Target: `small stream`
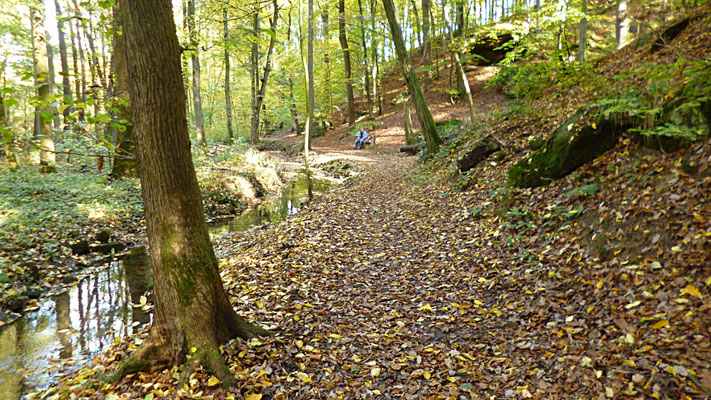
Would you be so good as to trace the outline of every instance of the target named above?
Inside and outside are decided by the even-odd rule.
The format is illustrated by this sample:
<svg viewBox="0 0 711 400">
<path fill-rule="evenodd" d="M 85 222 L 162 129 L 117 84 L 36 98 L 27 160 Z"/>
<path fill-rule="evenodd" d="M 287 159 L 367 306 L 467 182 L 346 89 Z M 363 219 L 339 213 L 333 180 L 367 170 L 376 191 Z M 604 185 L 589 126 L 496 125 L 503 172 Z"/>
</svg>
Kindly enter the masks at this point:
<svg viewBox="0 0 711 400">
<path fill-rule="evenodd" d="M 145 248 L 137 247 L 115 261 L 85 277 L 75 286 L 63 293 L 41 300 L 36 310 L 29 312 L 14 322 L 0 328 L 0 400 L 17 400 L 32 389 L 43 389 L 48 387 L 64 374 L 79 369 L 99 353 L 120 338 L 130 336 L 151 321 L 151 314 L 140 305 L 142 296 L 147 296 L 152 284 L 152 271 L 149 257 Z M 219 236 L 228 232 L 245 231 L 280 220 L 299 211 L 308 199 L 306 179 L 301 179 L 287 185 L 279 196 L 270 197 L 243 215 L 210 223 L 209 230 L 212 237 Z M 323 193 L 332 185 L 326 181 L 314 181 L 313 194 Z"/>
</svg>

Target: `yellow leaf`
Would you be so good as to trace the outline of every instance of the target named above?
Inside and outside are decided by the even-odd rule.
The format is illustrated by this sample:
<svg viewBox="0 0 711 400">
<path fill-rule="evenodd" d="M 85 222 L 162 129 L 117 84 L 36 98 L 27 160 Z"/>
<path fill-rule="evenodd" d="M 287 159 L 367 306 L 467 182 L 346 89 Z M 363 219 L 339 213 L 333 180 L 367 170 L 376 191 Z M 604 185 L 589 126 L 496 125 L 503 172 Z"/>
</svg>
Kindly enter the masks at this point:
<svg viewBox="0 0 711 400">
<path fill-rule="evenodd" d="M 219 385 L 220 381 L 217 377 L 213 376 L 207 382 L 208 387 L 214 387 L 218 385 Z"/>
<path fill-rule="evenodd" d="M 305 383 L 308 383 L 312 381 L 308 374 L 307 374 L 303 372 L 299 372 L 295 375 Z"/>
<path fill-rule="evenodd" d="M 370 373 L 372 377 L 377 377 L 379 376 L 381 372 L 381 368 L 375 368 L 371 369 Z"/>
<path fill-rule="evenodd" d="M 190 349 L 191 353 L 195 353 L 197 350 L 197 348 L 195 347 L 193 347 Z"/>
<path fill-rule="evenodd" d="M 262 301 L 258 300 L 256 303 L 258 308 L 261 309 L 265 308 L 264 307 L 264 303 Z"/>
<path fill-rule="evenodd" d="M 700 298 L 704 296 L 702 294 L 694 285 L 688 284 L 685 288 L 681 290 L 681 294 L 688 294 L 691 296 L 695 296 Z"/>
<path fill-rule="evenodd" d="M 340 339 L 341 337 L 341 335 L 337 334 L 329 334 L 328 337 L 331 338 L 336 339 Z"/>
<path fill-rule="evenodd" d="M 707 286 L 711 286 L 711 276 L 709 276 L 705 281 L 705 283 Z"/>
<path fill-rule="evenodd" d="M 303 345 L 303 341 L 299 340 L 297 340 L 296 344 L 297 348 L 301 349 L 302 348 L 304 344 Z"/>
<path fill-rule="evenodd" d="M 249 394 L 245 396 L 245 400 L 261 400 L 262 398 L 262 394 Z"/>
<path fill-rule="evenodd" d="M 421 307 L 421 311 L 426 312 L 432 312 L 433 310 L 429 303 Z"/>
<path fill-rule="evenodd" d="M 652 324 L 652 328 L 656 329 L 660 329 L 668 325 L 670 321 L 666 320 L 662 320 L 660 321 L 659 321 L 653 325 Z"/>
<path fill-rule="evenodd" d="M 597 128 L 596 123 L 592 123 L 592 128 L 595 130 Z"/>
<path fill-rule="evenodd" d="M 431 375 L 432 374 L 428 371 L 424 371 L 423 373 L 423 377 L 428 380 L 430 379 Z"/>
</svg>

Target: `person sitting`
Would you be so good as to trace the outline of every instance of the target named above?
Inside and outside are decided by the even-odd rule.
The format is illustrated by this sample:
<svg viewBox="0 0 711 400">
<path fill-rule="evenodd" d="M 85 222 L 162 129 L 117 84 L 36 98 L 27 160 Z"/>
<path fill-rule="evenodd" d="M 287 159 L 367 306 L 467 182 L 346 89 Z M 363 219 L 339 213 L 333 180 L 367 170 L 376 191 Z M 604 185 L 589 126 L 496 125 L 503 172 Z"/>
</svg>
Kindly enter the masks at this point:
<svg viewBox="0 0 711 400">
<path fill-rule="evenodd" d="M 369 143 L 368 134 L 362 127 L 357 133 L 356 135 L 355 144 L 355 150 L 360 149 L 362 149 L 364 144 Z"/>
</svg>

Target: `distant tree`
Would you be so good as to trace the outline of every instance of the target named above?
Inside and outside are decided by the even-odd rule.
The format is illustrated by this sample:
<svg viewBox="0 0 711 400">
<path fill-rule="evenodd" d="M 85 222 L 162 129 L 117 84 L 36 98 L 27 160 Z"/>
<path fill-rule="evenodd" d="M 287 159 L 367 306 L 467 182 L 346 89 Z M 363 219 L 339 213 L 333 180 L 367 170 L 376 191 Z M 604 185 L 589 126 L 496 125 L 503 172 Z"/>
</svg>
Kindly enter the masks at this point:
<svg viewBox="0 0 711 400">
<path fill-rule="evenodd" d="M 223 8 L 224 47 L 224 55 L 225 77 L 224 85 L 225 95 L 225 101 L 226 121 L 228 136 L 228 142 L 232 143 L 234 136 L 232 120 L 232 107 L 230 83 L 230 42 L 228 24 L 228 19 L 227 8 Z"/>
<path fill-rule="evenodd" d="M 418 79 L 413 68 L 409 55 L 406 49 L 401 29 L 397 21 L 393 0 L 383 0 L 383 4 L 390 28 L 392 38 L 394 42 L 397 55 L 403 74 L 405 80 L 419 120 L 421 129 L 427 145 L 428 153 L 433 154 L 437 152 L 441 143 L 434 121 L 425 99 Z"/>
<path fill-rule="evenodd" d="M 582 8 L 581 10 L 583 15 L 580 22 L 579 35 L 579 46 L 577 56 L 577 62 L 585 62 L 586 45 L 587 39 L 586 40 L 587 32 L 587 15 L 586 17 L 587 9 L 587 0 L 582 0 Z"/>
<path fill-rule="evenodd" d="M 355 102 L 352 81 L 351 56 L 348 40 L 346 34 L 345 0 L 339 0 L 338 4 L 339 18 L 339 41 L 343 51 L 347 98 L 347 120 L 349 125 L 353 125 L 355 122 Z"/>
<path fill-rule="evenodd" d="M 199 146 L 206 146 L 204 126 L 204 120 L 202 106 L 200 82 L 201 78 L 201 72 L 199 55 L 197 31 L 195 25 L 195 15 L 196 11 L 195 4 L 195 0 L 188 0 L 188 25 L 191 50 L 192 72 L 193 72 L 192 81 L 194 121 L 196 128 L 196 138 Z"/>
<path fill-rule="evenodd" d="M 200 191 L 191 157 L 180 63 L 181 48 L 178 41 L 170 0 L 122 0 L 119 7 L 127 48 L 131 100 L 133 105 L 138 158 L 150 254 L 154 273 L 155 306 L 153 323 L 146 342 L 127 359 L 115 374 L 114 379 L 139 371 L 161 370 L 186 361 L 188 373 L 196 366 L 201 364 L 227 384 L 234 383 L 234 379 L 220 355 L 219 346 L 236 336 L 247 339 L 267 332 L 246 322 L 236 314 L 225 292 L 208 232 L 202 205 Z"/>
<path fill-rule="evenodd" d="M 616 43 L 617 49 L 624 47 L 628 42 L 629 24 L 629 20 L 627 14 L 627 0 L 617 0 L 616 11 Z"/>
<path fill-rule="evenodd" d="M 47 51 L 44 23 L 44 12 L 39 8 L 42 3 L 40 2 L 30 7 L 30 13 L 33 43 L 33 59 L 35 82 L 37 97 L 37 103 L 35 115 L 35 139 L 39 139 L 40 151 L 40 163 L 42 171 L 47 172 L 54 172 L 55 168 L 55 149 L 54 136 L 51 123 L 55 116 L 51 113 L 50 102 L 49 68 L 48 64 Z"/>
</svg>

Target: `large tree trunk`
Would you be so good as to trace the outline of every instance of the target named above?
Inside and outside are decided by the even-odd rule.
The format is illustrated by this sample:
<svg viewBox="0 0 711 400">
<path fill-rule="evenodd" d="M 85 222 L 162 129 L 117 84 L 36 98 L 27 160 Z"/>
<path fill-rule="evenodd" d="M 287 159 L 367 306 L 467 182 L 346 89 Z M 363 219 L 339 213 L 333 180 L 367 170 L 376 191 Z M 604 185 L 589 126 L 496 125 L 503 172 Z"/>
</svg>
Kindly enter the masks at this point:
<svg viewBox="0 0 711 400">
<path fill-rule="evenodd" d="M 138 177 L 138 165 L 135 156 L 136 147 L 131 102 L 129 94 L 129 79 L 127 61 L 126 35 L 112 35 L 113 47 L 112 61 L 115 83 L 115 92 L 116 121 L 126 120 L 129 124 L 120 124 L 121 128 L 116 130 L 116 153 L 110 175 L 111 179 L 119 179 L 123 177 Z M 117 30 L 123 25 L 121 19 L 122 15 L 115 5 L 113 10 L 114 18 L 114 29 Z"/>
<path fill-rule="evenodd" d="M 206 142 L 204 128 L 204 120 L 201 101 L 200 76 L 201 72 L 198 54 L 198 49 L 197 32 L 195 26 L 195 0 L 188 0 L 188 24 L 190 40 L 190 45 L 192 49 L 191 57 L 193 74 L 192 79 L 193 104 L 194 116 L 194 120 L 196 128 L 196 137 L 198 146 L 206 146 Z"/>
<path fill-rule="evenodd" d="M 224 54 L 225 76 L 224 91 L 225 89 L 225 98 L 226 120 L 228 135 L 228 143 L 232 144 L 234 137 L 232 122 L 232 108 L 230 82 L 230 68 L 229 45 L 229 34 L 227 14 L 227 8 L 223 8 L 224 41 L 224 47 L 225 45 Z"/>
<path fill-rule="evenodd" d="M 617 0 L 616 15 L 616 40 L 617 50 L 623 47 L 628 43 L 629 23 L 627 8 L 627 0 Z"/>
<path fill-rule="evenodd" d="M 200 363 L 226 383 L 234 383 L 234 378 L 220 357 L 218 346 L 235 337 L 250 338 L 265 331 L 247 323 L 235 313 L 223 287 L 204 216 L 200 192 L 191 156 L 185 108 L 185 97 L 180 69 L 180 47 L 177 39 L 170 0 L 125 0 L 119 7 L 126 37 L 131 99 L 136 111 L 134 117 L 139 166 L 147 231 L 154 276 L 155 309 L 153 322 L 147 341 L 118 370 L 114 378 L 142 370 L 161 370 L 188 360 L 191 369 Z"/>
<path fill-rule="evenodd" d="M 51 111 L 50 103 L 49 70 L 47 54 L 47 47 L 44 24 L 44 13 L 36 7 L 31 7 L 30 12 L 34 53 L 34 71 L 36 88 L 39 104 L 36 108 L 37 115 L 35 117 L 36 125 L 35 132 L 39 135 L 40 153 L 40 164 L 43 172 L 54 172 L 55 168 L 55 152 L 54 137 L 51 124 L 54 117 Z"/>
<path fill-rule="evenodd" d="M 352 81 L 351 60 L 351 55 L 345 29 L 346 24 L 345 13 L 345 0 L 339 0 L 338 4 L 339 16 L 339 41 L 343 50 L 347 98 L 347 118 L 349 126 L 355 124 L 355 104 Z"/>
<path fill-rule="evenodd" d="M 375 34 L 373 34 L 373 39 L 371 44 L 372 56 L 372 76 L 373 94 L 378 106 L 378 115 L 381 115 L 383 110 L 383 104 L 382 91 L 380 87 L 380 79 L 379 74 L 380 68 L 379 63 L 378 50 L 379 44 L 381 40 L 377 38 Z M 370 0 L 371 28 L 371 32 L 377 32 L 376 27 L 376 0 Z"/>
<path fill-rule="evenodd" d="M 406 49 L 401 29 L 397 21 L 395 13 L 395 7 L 392 0 L 382 0 L 395 46 L 397 55 L 402 68 L 404 77 L 416 111 L 422 132 L 426 141 L 429 155 L 437 152 L 441 143 L 434 121 L 426 102 L 418 79 L 412 66 L 409 55 Z"/>
<path fill-rule="evenodd" d="M 369 117 L 374 117 L 373 104 L 373 100 L 371 88 L 370 83 L 370 71 L 368 57 L 368 49 L 366 41 L 366 33 L 364 21 L 364 15 L 363 11 L 362 0 L 358 0 L 359 13 L 360 13 L 359 25 L 361 33 L 361 43 L 363 52 L 362 54 L 362 58 L 364 65 L 365 70 L 364 73 L 365 81 L 364 83 L 367 101 L 368 113 Z"/>
</svg>

